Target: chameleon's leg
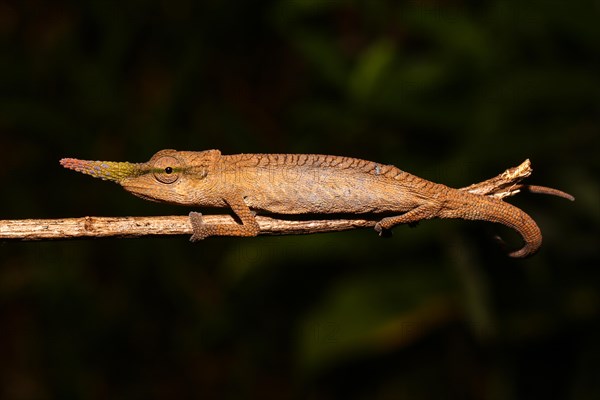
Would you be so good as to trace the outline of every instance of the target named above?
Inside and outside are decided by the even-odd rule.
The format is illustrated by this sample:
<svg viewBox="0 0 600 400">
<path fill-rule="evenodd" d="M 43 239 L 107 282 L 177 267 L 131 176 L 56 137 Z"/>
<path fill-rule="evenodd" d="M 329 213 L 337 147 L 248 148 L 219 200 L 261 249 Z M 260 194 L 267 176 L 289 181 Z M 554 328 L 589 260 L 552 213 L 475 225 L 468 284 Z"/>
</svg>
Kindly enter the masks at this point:
<svg viewBox="0 0 600 400">
<path fill-rule="evenodd" d="M 235 225 L 229 224 L 225 225 L 205 224 L 200 213 L 196 212 L 190 212 L 189 216 L 193 231 L 190 241 L 198 241 L 210 236 L 257 236 L 260 230 L 253 213 L 245 203 L 241 197 L 233 197 L 224 199 L 236 215 L 240 218 L 242 225 Z"/>
<path fill-rule="evenodd" d="M 394 226 L 400 224 L 407 224 L 414 225 L 419 221 L 423 219 L 427 219 L 432 217 L 431 208 L 424 206 L 420 206 L 398 216 L 386 217 L 376 223 L 374 229 L 378 232 L 380 236 L 384 235 L 386 231 L 390 229 Z"/>
</svg>

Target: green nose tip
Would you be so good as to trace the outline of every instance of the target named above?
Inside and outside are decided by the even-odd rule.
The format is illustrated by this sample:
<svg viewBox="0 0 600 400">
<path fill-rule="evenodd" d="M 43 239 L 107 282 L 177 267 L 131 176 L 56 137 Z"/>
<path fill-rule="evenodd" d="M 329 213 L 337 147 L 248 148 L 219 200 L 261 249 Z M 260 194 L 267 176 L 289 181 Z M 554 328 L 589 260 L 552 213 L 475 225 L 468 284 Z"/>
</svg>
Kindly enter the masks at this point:
<svg viewBox="0 0 600 400">
<path fill-rule="evenodd" d="M 70 158 L 65 158 L 60 160 L 60 164 L 64 167 L 70 169 L 102 179 L 111 181 L 118 182 L 126 178 L 138 175 L 139 165 L 126 162 L 113 162 L 95 161 L 81 160 Z"/>
</svg>

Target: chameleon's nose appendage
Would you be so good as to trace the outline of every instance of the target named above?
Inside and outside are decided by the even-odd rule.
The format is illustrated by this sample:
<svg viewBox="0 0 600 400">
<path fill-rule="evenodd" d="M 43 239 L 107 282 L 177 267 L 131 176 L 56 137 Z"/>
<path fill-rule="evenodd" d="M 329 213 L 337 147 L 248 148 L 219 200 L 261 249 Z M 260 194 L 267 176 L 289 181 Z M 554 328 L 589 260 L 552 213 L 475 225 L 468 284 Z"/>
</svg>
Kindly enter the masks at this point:
<svg viewBox="0 0 600 400">
<path fill-rule="evenodd" d="M 126 178 L 138 175 L 139 168 L 137 164 L 135 164 L 124 162 L 113 162 L 95 161 L 81 160 L 70 158 L 65 158 L 60 160 L 60 164 L 64 167 L 70 169 L 98 178 L 111 181 L 118 182 Z"/>
</svg>

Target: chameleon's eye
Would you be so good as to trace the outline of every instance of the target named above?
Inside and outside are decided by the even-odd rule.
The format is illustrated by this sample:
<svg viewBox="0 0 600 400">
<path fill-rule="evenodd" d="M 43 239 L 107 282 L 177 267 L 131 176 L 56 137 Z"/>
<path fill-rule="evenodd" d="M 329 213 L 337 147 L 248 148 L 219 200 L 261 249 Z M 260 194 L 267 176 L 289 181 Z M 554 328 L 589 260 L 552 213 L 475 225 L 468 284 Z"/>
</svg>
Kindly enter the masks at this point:
<svg viewBox="0 0 600 400">
<path fill-rule="evenodd" d="M 180 162 L 175 158 L 170 156 L 166 156 L 158 159 L 154 162 L 154 177 L 159 181 L 166 184 L 175 183 L 173 182 L 177 181 L 180 175 Z"/>
</svg>

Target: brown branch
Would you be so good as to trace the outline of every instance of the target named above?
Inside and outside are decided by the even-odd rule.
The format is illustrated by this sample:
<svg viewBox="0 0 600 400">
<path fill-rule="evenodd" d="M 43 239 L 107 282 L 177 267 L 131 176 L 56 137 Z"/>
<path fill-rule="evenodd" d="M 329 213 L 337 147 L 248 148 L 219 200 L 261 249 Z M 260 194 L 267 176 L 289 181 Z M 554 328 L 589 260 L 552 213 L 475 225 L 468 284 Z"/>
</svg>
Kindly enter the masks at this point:
<svg viewBox="0 0 600 400">
<path fill-rule="evenodd" d="M 157 216 L 153 217 L 89 217 L 53 219 L 0 220 L 0 240 L 20 240 L 24 241 L 41 240 L 68 239 L 90 237 L 114 237 L 127 238 L 147 236 L 192 235 L 192 228 L 188 216 Z M 296 234 L 303 234 L 346 230 L 356 228 L 373 226 L 376 221 L 360 219 L 350 220 L 337 219 L 331 220 L 287 220 L 277 219 L 265 216 L 255 216 L 261 230 L 260 234 L 269 235 Z M 203 221 L 208 224 L 233 224 L 237 223 L 231 215 L 203 215 Z"/>
<path fill-rule="evenodd" d="M 0 240 L 19 240 L 23 241 L 40 240 L 67 239 L 90 237 L 113 237 L 126 238 L 147 236 L 192 235 L 192 229 L 188 216 L 160 216 L 156 217 L 90 217 L 55 219 L 0 220 Z M 261 229 L 260 234 L 269 235 L 298 234 L 339 231 L 374 226 L 378 220 L 374 219 L 323 219 L 319 220 L 283 219 L 258 215 L 256 219 Z M 525 186 L 518 183 L 532 173 L 529 159 L 518 166 L 511 168 L 494 178 L 460 189 L 476 194 L 500 198 L 515 195 Z M 209 224 L 233 224 L 238 223 L 229 215 L 203 215 L 204 221 Z"/>
</svg>

